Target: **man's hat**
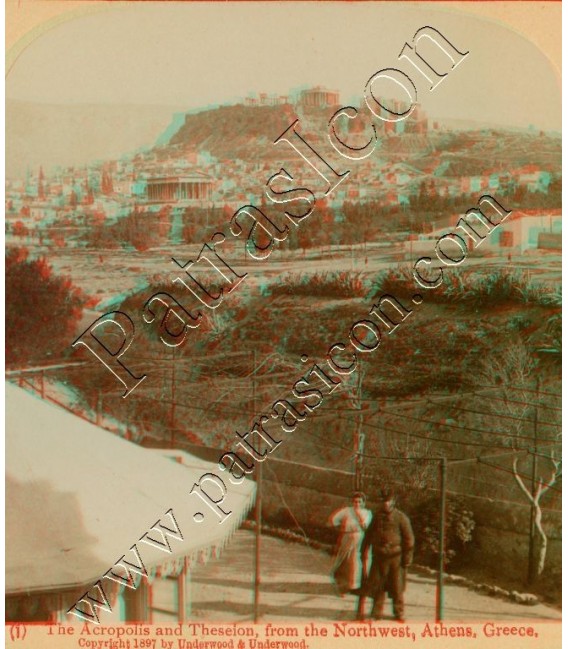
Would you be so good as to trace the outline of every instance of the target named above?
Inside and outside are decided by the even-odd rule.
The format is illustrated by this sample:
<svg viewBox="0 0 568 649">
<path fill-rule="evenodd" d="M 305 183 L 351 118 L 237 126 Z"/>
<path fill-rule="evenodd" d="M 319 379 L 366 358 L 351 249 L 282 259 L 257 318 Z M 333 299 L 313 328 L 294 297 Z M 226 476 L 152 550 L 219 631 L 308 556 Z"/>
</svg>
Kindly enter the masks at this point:
<svg viewBox="0 0 568 649">
<path fill-rule="evenodd" d="M 379 500 L 384 501 L 388 501 L 393 499 L 395 494 L 394 493 L 392 489 L 388 488 L 385 488 L 380 491 L 379 496 Z"/>
</svg>

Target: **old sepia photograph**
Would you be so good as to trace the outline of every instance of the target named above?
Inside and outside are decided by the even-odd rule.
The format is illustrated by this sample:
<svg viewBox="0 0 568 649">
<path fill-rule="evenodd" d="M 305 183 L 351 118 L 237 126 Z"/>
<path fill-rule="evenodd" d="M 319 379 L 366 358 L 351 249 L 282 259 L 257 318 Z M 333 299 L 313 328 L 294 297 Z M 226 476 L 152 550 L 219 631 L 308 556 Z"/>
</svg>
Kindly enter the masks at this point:
<svg viewBox="0 0 568 649">
<path fill-rule="evenodd" d="M 445 647 L 455 638 L 476 646 L 560 647 L 562 577 L 561 305 L 562 301 L 561 37 L 560 2 L 126 2 L 10 0 L 6 6 L 5 326 L 6 496 L 5 612 L 7 642 L 21 648 L 314 649 L 321 647 Z"/>
</svg>

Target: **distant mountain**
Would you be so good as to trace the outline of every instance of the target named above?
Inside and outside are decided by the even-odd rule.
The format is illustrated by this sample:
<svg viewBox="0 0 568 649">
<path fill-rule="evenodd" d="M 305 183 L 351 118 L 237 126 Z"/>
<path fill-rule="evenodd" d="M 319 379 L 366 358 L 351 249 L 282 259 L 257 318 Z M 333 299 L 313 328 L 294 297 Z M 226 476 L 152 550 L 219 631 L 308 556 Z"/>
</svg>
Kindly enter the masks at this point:
<svg viewBox="0 0 568 649">
<path fill-rule="evenodd" d="M 156 141 L 156 146 L 163 146 L 167 145 L 170 141 L 180 129 L 184 125 L 186 117 L 186 113 L 174 113 L 168 126 L 158 137 Z"/>
<path fill-rule="evenodd" d="M 501 131 L 505 130 L 515 132 L 524 132 L 528 131 L 519 127 L 514 127 L 487 122 L 455 118 L 456 119 L 446 118 L 437 119 L 433 117 L 433 121 L 438 121 L 440 126 L 449 130 L 454 130 L 458 131 L 467 130 L 494 130 Z"/>
<path fill-rule="evenodd" d="M 265 106 L 226 105 L 188 111 L 176 106 L 104 105 L 56 105 L 6 100 L 6 177 L 23 177 L 27 168 L 37 170 L 41 164 L 47 174 L 55 166 L 81 166 L 98 160 L 105 161 L 119 158 L 124 155 L 154 148 L 161 149 L 164 157 L 191 152 L 206 151 L 222 161 L 239 159 L 256 164 L 271 164 L 275 159 L 298 158 L 291 147 L 274 147 L 270 144 L 298 117 L 301 122 L 299 132 L 318 149 L 322 148 L 333 158 L 326 136 L 331 109 L 327 108 L 310 108 L 289 105 Z M 444 150 L 450 141 L 465 136 L 464 131 L 488 129 L 522 138 L 538 132 L 522 129 L 501 127 L 489 123 L 455 119 L 442 119 L 439 124 L 450 132 L 387 138 L 382 145 L 382 155 L 416 155 L 434 148 Z M 548 163 L 550 156 L 536 153 L 536 157 Z"/>
<path fill-rule="evenodd" d="M 96 160 L 116 159 L 122 155 L 144 148 L 151 148 L 172 118 L 172 114 L 181 111 L 179 106 L 101 105 L 78 104 L 74 105 L 57 105 L 18 101 L 6 99 L 6 176 L 11 177 L 23 177 L 27 167 L 37 169 L 41 164 L 46 172 L 58 165 L 83 165 Z"/>
</svg>

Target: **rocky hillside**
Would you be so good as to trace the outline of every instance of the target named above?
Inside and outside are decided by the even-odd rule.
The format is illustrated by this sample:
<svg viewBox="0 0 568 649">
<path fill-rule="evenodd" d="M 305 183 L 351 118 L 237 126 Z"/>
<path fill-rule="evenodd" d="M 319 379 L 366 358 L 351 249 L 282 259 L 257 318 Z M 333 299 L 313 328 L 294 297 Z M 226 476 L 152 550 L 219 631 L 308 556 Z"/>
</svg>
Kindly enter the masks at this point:
<svg viewBox="0 0 568 649">
<path fill-rule="evenodd" d="M 166 155 L 173 150 L 207 151 L 220 160 L 236 160 L 255 161 L 287 158 L 286 148 L 268 146 L 296 119 L 300 119 L 302 136 L 333 156 L 326 136 L 331 109 L 307 108 L 287 104 L 278 106 L 247 106 L 241 105 L 225 106 L 186 114 L 178 130 L 170 126 L 168 135 L 174 131 L 165 147 Z M 447 163 L 443 176 L 479 175 L 492 168 L 511 169 L 531 164 L 554 173 L 560 164 L 561 142 L 559 137 L 542 134 L 486 129 L 478 131 L 431 131 L 425 135 L 405 134 L 384 138 L 380 153 L 373 158 L 386 158 L 392 162 L 403 161 L 420 166 L 423 161 L 430 164 L 432 156 Z M 164 135 L 159 141 L 166 142 Z"/>
<path fill-rule="evenodd" d="M 176 147 L 207 151 L 219 159 L 250 159 L 251 155 L 260 143 L 264 144 L 276 138 L 297 118 L 292 105 L 254 107 L 239 105 L 224 106 L 194 114 L 187 114 L 184 123 L 171 139 L 169 144 Z"/>
</svg>

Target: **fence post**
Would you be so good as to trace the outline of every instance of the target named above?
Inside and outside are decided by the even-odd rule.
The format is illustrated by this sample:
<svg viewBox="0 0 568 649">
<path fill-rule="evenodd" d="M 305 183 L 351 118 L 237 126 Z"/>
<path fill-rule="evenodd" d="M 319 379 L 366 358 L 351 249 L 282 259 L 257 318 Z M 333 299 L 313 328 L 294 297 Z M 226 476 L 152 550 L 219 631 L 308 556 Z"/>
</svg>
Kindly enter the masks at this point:
<svg viewBox="0 0 568 649">
<path fill-rule="evenodd" d="M 436 621 L 439 622 L 443 620 L 443 585 L 445 557 L 445 537 L 446 483 L 446 473 L 447 467 L 446 458 L 441 458 L 439 466 L 440 484 L 440 508 L 439 531 L 439 543 L 438 570 L 436 594 Z"/>
</svg>

